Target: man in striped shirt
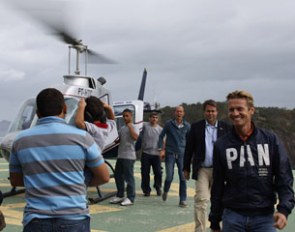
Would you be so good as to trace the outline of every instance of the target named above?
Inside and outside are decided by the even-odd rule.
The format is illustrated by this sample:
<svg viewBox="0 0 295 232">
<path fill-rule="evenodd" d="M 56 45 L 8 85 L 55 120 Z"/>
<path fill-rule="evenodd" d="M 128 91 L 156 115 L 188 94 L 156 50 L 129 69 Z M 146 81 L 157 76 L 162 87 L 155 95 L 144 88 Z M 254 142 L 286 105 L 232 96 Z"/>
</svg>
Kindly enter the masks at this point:
<svg viewBox="0 0 295 232">
<path fill-rule="evenodd" d="M 25 186 L 26 190 L 26 205 L 24 209 L 24 219 L 23 217 L 24 232 L 37 231 L 63 231 L 67 232 L 90 231 L 90 219 L 86 196 L 86 190 L 83 171 L 85 166 L 89 167 L 94 175 L 90 185 L 95 186 L 105 183 L 109 181 L 109 173 L 100 151 L 93 139 L 87 132 L 66 124 L 64 119 L 66 112 L 66 107 L 62 93 L 52 87 L 41 91 L 36 98 L 38 121 L 36 126 L 21 132 L 17 137 L 13 144 L 10 159 L 10 180 L 12 186 Z"/>
</svg>

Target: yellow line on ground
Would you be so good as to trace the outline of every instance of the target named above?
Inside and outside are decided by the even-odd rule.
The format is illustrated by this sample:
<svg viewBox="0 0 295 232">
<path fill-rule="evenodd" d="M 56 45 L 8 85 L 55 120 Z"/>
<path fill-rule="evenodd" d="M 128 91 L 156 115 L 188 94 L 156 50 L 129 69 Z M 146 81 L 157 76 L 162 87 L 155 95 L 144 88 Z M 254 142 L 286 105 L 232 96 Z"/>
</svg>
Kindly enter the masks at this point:
<svg viewBox="0 0 295 232">
<path fill-rule="evenodd" d="M 96 205 L 91 205 L 89 206 L 90 214 L 90 215 L 102 213 L 113 212 L 120 211 L 123 209 L 117 208 L 116 208 L 108 206 L 101 205 L 95 204 Z"/>
<path fill-rule="evenodd" d="M 22 210 L 25 206 L 25 202 L 20 202 L 22 203 L 14 203 L 4 204 L 0 207 L 3 207 L 7 209 L 21 208 Z"/>
<path fill-rule="evenodd" d="M 10 204 L 6 206 L 4 205 L 1 206 L 1 210 L 5 216 L 6 223 L 11 225 L 15 225 L 22 226 L 23 211 L 21 210 L 15 210 L 12 208 L 23 208 L 25 204 L 24 203 L 21 203 L 17 204 Z"/>
<path fill-rule="evenodd" d="M 193 222 L 191 223 L 185 224 L 169 228 L 162 230 L 156 231 L 159 232 L 189 232 L 194 231 L 194 224 Z"/>
<path fill-rule="evenodd" d="M 0 187 L 11 187 L 11 185 L 7 183 L 8 184 L 2 183 L 0 183 Z"/>
<path fill-rule="evenodd" d="M 195 223 L 193 222 L 191 223 L 185 224 L 176 226 L 162 230 L 156 231 L 157 232 L 189 232 L 194 231 L 194 229 Z M 210 224 L 209 226 L 209 221 L 207 221 L 206 225 L 206 227 L 208 231 Z"/>
<path fill-rule="evenodd" d="M 168 194 L 168 198 L 169 196 L 169 195 L 174 196 L 178 196 L 179 194 L 179 184 L 177 183 L 172 183 L 170 189 L 169 193 Z M 193 197 L 195 193 L 195 190 L 192 188 L 188 187 L 187 190 L 187 194 L 189 197 Z"/>
<path fill-rule="evenodd" d="M 23 210 L 25 203 L 19 203 L 15 204 L 2 205 L 1 208 L 1 209 L 4 215 L 5 215 L 6 223 L 12 225 L 22 226 Z M 116 208 L 100 205 L 90 205 L 89 207 L 91 216 L 92 215 L 102 213 L 111 212 L 120 211 L 123 209 L 117 208 Z M 99 230 L 90 230 L 93 232 L 103 232 L 105 231 Z M 14 210 L 16 209 L 22 209 L 20 210 Z"/>
<path fill-rule="evenodd" d="M 168 194 L 168 198 L 169 196 L 169 195 L 174 196 L 178 196 L 179 188 L 179 183 L 172 183 L 170 189 L 169 193 Z M 193 197 L 195 194 L 195 189 L 193 188 L 188 187 L 187 190 L 187 194 L 189 197 Z M 134 176 L 138 178 L 141 178 L 141 174 L 139 173 L 135 173 Z M 165 178 L 164 176 L 163 180 L 164 182 L 164 178 Z M 140 184 L 139 182 L 138 184 Z"/>
</svg>

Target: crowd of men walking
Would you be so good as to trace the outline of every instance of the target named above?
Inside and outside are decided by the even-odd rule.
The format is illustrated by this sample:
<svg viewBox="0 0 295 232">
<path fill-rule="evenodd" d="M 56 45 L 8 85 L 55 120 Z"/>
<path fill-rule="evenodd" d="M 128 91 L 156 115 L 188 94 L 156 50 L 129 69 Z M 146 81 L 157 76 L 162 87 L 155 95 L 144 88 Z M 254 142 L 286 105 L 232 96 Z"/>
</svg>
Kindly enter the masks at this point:
<svg viewBox="0 0 295 232">
<path fill-rule="evenodd" d="M 176 106 L 173 118 L 164 123 L 162 128 L 159 124 L 159 114 L 153 111 L 149 116 L 149 121 L 144 123 L 141 131 L 137 130 L 132 120 L 132 110 L 126 109 L 122 112 L 125 125 L 118 130 L 120 141 L 114 176 L 117 189 L 117 194 L 109 203 L 130 206 L 134 204 L 136 198 L 135 189 L 134 166 L 137 150 L 141 150 L 141 188 L 144 196 L 149 197 L 151 193 L 150 172 L 152 167 L 154 175 L 154 188 L 157 195 L 162 197 L 163 202 L 167 200 L 176 165 L 179 178 L 179 207 L 187 207 L 187 189 L 186 182 L 191 178 L 195 180 L 194 212 L 195 232 L 205 232 L 208 218 L 213 232 L 223 231 L 227 232 L 242 231 L 275 231 L 286 226 L 288 217 L 294 207 L 293 175 L 288 156 L 283 144 L 276 134 L 256 126 L 252 118 L 255 111 L 253 95 L 245 91 L 234 91 L 227 95 L 228 116 L 232 124 L 230 125 L 218 119 L 217 103 L 210 99 L 203 103 L 203 119 L 191 124 L 184 119 L 185 113 L 183 106 Z M 80 100 L 75 122 L 77 127 L 66 125 L 64 118 L 67 110 L 62 93 L 54 88 L 41 90 L 36 99 L 38 120 L 37 125 L 21 132 L 13 143 L 10 159 L 10 180 L 12 186 L 26 186 L 26 203 L 23 220 L 24 232 L 37 231 L 90 231 L 90 217 L 86 198 L 87 186 L 97 186 L 109 181 L 109 173 L 101 152 L 104 147 L 104 141 L 109 132 L 115 125 L 115 118 L 110 106 L 93 97 Z M 162 160 L 165 165 L 165 178 L 162 182 Z M 212 202 L 208 217 L 208 202 Z"/>
</svg>

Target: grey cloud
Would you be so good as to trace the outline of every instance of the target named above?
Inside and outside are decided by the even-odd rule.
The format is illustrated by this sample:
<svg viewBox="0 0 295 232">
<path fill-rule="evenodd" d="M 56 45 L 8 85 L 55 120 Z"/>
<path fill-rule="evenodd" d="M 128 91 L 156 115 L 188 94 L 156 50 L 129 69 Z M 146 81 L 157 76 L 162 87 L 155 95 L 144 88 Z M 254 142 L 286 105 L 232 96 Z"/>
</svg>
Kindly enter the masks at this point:
<svg viewBox="0 0 295 232">
<path fill-rule="evenodd" d="M 158 0 L 140 1 L 131 0 L 121 1 L 107 1 L 87 0 L 85 1 L 67 1 L 64 5 L 63 11 L 67 29 L 88 45 L 93 50 L 119 62 L 117 65 L 89 65 L 88 74 L 96 77 L 103 76 L 107 78 L 107 85 L 112 91 L 114 100 L 135 99 L 137 96 L 143 69 L 147 67 L 148 73 L 146 100 L 160 102 L 162 106 L 169 105 L 173 106 L 183 102 L 192 103 L 212 98 L 223 102 L 227 93 L 235 89 L 246 89 L 254 94 L 257 105 L 295 108 L 294 88 L 295 84 L 295 57 L 295 30 L 293 26 L 295 18 L 294 12 L 295 2 L 291 0 L 281 1 L 242 1 L 238 0 L 224 1 L 190 0 L 184 1 Z M 42 25 L 0 3 L 0 10 L 3 19 L 0 23 L 1 30 L 0 37 L 0 74 L 14 70 L 18 73 L 23 73 L 23 79 L 8 82 L 1 86 L 0 97 L 0 107 L 8 109 L 0 116 L 4 119 L 11 118 L 21 101 L 35 94 L 41 89 L 61 82 L 63 74 L 67 73 L 67 46 L 57 40 Z"/>
</svg>

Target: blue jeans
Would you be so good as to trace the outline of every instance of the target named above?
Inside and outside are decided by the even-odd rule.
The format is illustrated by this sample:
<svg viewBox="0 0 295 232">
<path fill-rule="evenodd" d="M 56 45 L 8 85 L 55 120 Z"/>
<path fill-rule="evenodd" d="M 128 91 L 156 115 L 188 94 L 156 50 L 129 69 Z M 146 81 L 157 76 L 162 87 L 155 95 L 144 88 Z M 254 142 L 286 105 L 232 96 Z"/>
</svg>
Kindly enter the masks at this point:
<svg viewBox="0 0 295 232">
<path fill-rule="evenodd" d="M 276 228 L 273 226 L 274 222 L 273 218 L 273 214 L 262 215 L 256 216 L 245 216 L 238 213 L 234 211 L 227 209 L 225 209 L 223 213 L 222 220 L 223 227 L 222 231 L 227 232 L 275 232 Z"/>
<path fill-rule="evenodd" d="M 125 182 L 127 183 L 127 189 L 126 187 L 127 194 L 127 198 L 133 202 L 134 202 L 135 198 L 135 187 L 134 170 L 134 166 L 135 160 L 131 160 L 118 158 L 116 162 L 114 176 L 117 189 L 117 197 L 124 198 Z"/>
<path fill-rule="evenodd" d="M 150 169 L 152 165 L 152 167 L 154 175 L 154 187 L 156 191 L 160 191 L 161 189 L 162 183 L 162 179 L 161 162 L 160 157 L 157 155 L 152 155 L 144 153 L 143 153 L 141 157 L 141 174 L 142 178 L 141 187 L 143 192 L 145 193 L 149 193 L 151 192 L 150 183 Z"/>
<path fill-rule="evenodd" d="M 176 162 L 178 168 L 179 182 L 179 192 L 180 202 L 182 201 L 186 201 L 187 195 L 187 191 L 186 181 L 183 172 L 183 155 L 180 155 L 172 153 L 166 152 L 165 159 L 166 179 L 165 178 L 164 188 L 164 192 L 168 192 L 170 188 L 171 184 L 173 180 L 174 172 L 174 168 Z"/>
<path fill-rule="evenodd" d="M 90 218 L 88 218 L 81 220 L 69 220 L 54 218 L 50 219 L 34 219 L 30 222 L 24 227 L 23 232 L 82 232 L 80 231 L 86 232 L 90 232 Z"/>
</svg>

